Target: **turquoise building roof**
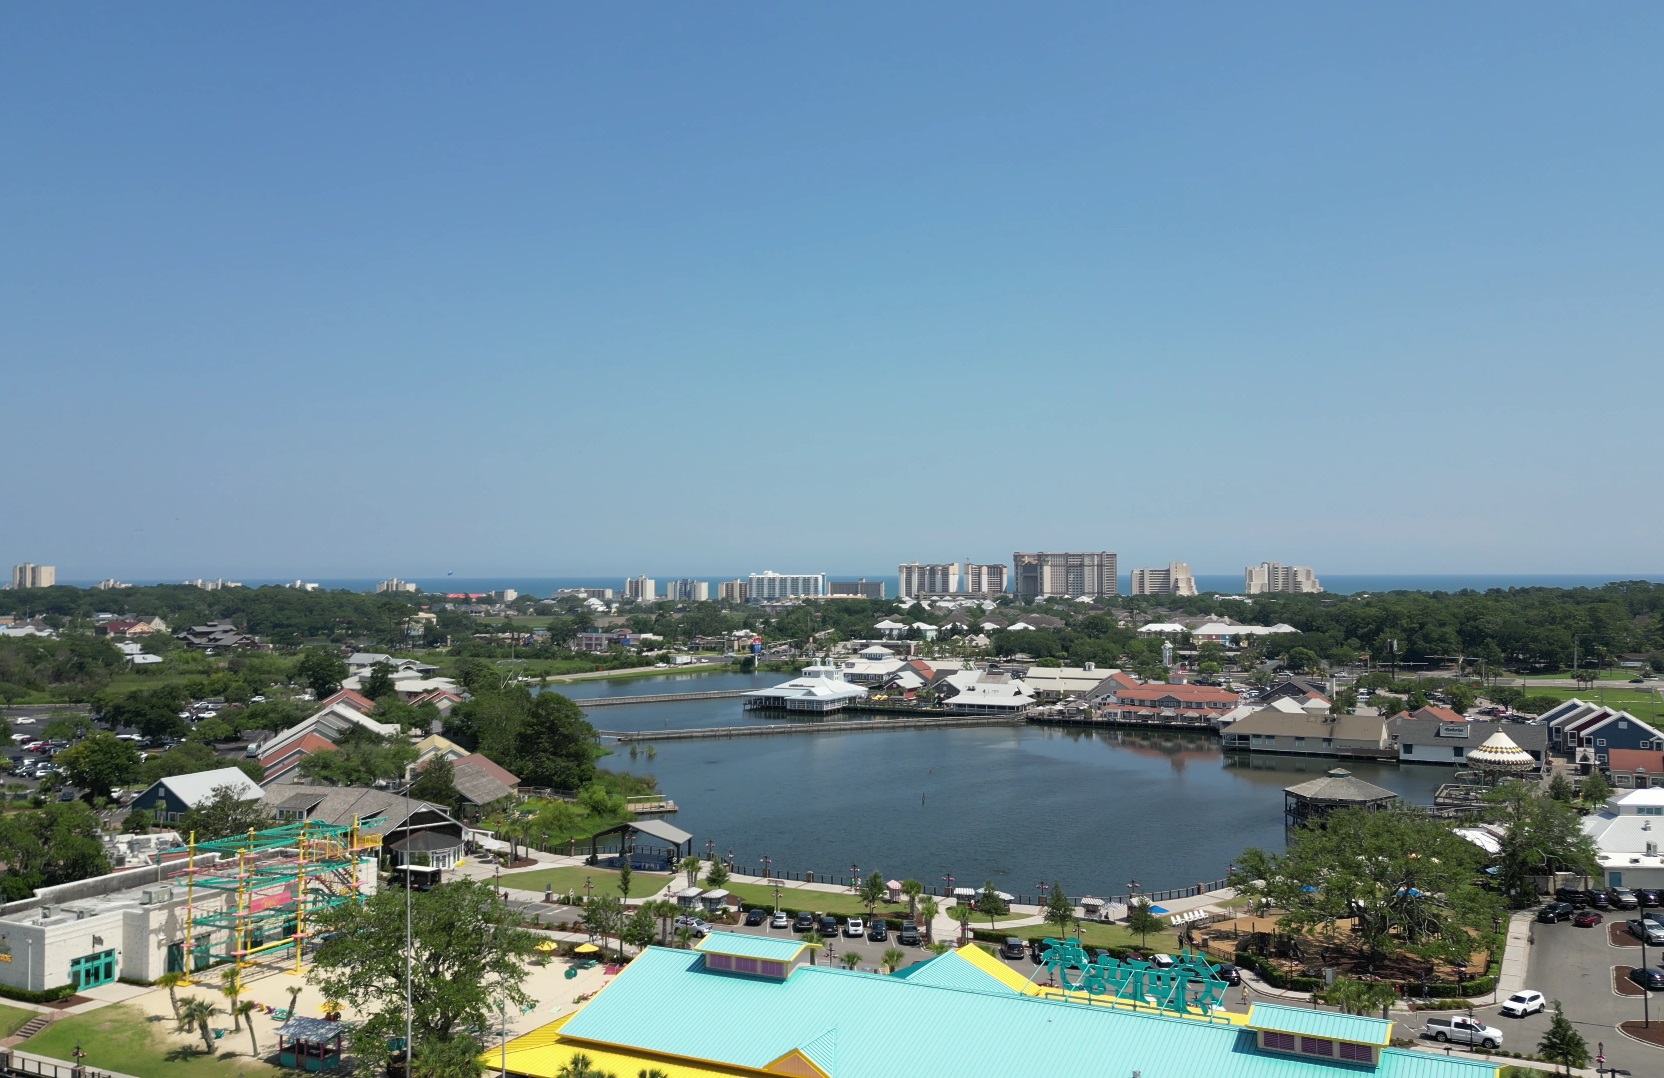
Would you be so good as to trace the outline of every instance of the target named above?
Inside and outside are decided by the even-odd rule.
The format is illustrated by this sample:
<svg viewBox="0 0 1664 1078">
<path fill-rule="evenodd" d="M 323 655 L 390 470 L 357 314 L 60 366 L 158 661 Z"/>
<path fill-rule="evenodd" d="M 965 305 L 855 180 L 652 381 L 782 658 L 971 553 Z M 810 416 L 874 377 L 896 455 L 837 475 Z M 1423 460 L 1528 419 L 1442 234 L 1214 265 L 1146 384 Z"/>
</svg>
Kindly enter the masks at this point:
<svg viewBox="0 0 1664 1078">
<path fill-rule="evenodd" d="M 919 980 L 925 970 L 904 979 L 816 966 L 799 966 L 784 981 L 705 970 L 701 954 L 651 946 L 562 1027 L 562 1038 L 760 1070 L 796 1049 L 834 1078 L 892 1078 L 896 1075 L 952 1075 L 956 1078 L 1005 1078 L 1020 1074 L 1130 1075 L 1135 1069 L 1166 1078 L 1495 1078 L 1497 1066 L 1477 1060 L 1386 1048 L 1374 1067 L 1260 1051 L 1253 1032 L 1235 1025 L 1020 995 L 1002 986 L 995 990 Z"/>
<path fill-rule="evenodd" d="M 698 943 L 695 949 L 702 952 L 788 963 L 794 960 L 807 945 L 799 938 L 780 938 L 724 932 L 711 932 Z"/>
<path fill-rule="evenodd" d="M 1247 1027 L 1381 1046 L 1390 1045 L 1392 1022 L 1388 1020 L 1294 1007 L 1256 1003 L 1250 1008 Z"/>
</svg>

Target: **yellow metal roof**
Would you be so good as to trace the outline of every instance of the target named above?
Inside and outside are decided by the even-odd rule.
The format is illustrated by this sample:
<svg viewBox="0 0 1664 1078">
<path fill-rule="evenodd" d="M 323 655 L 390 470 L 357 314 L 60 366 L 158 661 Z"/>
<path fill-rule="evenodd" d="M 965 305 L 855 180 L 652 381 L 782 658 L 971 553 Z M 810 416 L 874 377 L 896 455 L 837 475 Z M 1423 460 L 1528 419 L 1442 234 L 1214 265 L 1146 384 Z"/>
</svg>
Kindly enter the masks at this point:
<svg viewBox="0 0 1664 1078">
<path fill-rule="evenodd" d="M 565 1039 L 560 1033 L 572 1014 L 508 1042 L 506 1060 L 508 1073 L 533 1078 L 554 1078 L 578 1053 L 587 1057 L 602 1071 L 633 1075 L 644 1069 L 657 1069 L 670 1078 L 752 1078 L 765 1072 L 713 1063 L 703 1063 L 645 1053 L 628 1052 L 612 1047 Z M 479 1060 L 489 1071 L 496 1072 L 503 1066 L 504 1057 L 500 1048 L 483 1053 Z"/>
</svg>

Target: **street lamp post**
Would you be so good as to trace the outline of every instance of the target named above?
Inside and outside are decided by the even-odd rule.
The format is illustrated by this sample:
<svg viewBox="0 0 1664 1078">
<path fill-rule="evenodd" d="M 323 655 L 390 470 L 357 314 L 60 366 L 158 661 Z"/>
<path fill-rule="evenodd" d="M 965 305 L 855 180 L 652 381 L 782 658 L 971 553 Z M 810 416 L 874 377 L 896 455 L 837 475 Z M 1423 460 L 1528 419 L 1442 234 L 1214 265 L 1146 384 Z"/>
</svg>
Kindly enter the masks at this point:
<svg viewBox="0 0 1664 1078">
<path fill-rule="evenodd" d="M 773 889 L 774 907 L 774 913 L 778 914 L 781 892 L 780 886 L 775 886 Z"/>
<path fill-rule="evenodd" d="M 592 877 L 586 876 L 584 887 L 586 896 L 585 905 L 589 906 L 592 889 Z"/>
<path fill-rule="evenodd" d="M 1644 1028 L 1650 1028 L 1650 1002 L 1648 998 L 1650 994 L 1650 986 L 1643 984 L 1642 998 L 1643 1002 Z M 1642 970 L 1649 968 L 1648 964 L 1645 938 L 1644 933 L 1640 940 L 1641 946 Z"/>
<path fill-rule="evenodd" d="M 765 851 L 760 860 L 763 867 L 763 875 L 765 879 L 771 878 L 770 866 L 772 865 L 772 860 Z"/>
<path fill-rule="evenodd" d="M 850 888 L 852 892 L 857 890 L 857 885 L 859 873 L 858 864 L 852 863 L 851 867 Z"/>
</svg>

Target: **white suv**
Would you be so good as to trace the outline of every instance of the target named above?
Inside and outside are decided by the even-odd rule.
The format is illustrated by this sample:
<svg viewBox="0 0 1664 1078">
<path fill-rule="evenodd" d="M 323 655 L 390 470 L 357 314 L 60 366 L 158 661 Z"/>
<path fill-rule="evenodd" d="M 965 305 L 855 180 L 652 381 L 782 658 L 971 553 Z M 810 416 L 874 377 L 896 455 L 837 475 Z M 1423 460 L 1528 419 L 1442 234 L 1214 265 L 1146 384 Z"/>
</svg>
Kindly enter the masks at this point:
<svg viewBox="0 0 1664 1078">
<path fill-rule="evenodd" d="M 844 936 L 851 938 L 859 938 L 865 935 L 866 930 L 865 925 L 862 919 L 852 915 L 846 922 L 844 928 Z"/>
<path fill-rule="evenodd" d="M 1531 990 L 1523 990 L 1514 994 L 1502 1003 L 1500 1013 L 1505 1016 L 1522 1018 L 1545 1009 L 1545 1000 L 1542 993 Z"/>
</svg>

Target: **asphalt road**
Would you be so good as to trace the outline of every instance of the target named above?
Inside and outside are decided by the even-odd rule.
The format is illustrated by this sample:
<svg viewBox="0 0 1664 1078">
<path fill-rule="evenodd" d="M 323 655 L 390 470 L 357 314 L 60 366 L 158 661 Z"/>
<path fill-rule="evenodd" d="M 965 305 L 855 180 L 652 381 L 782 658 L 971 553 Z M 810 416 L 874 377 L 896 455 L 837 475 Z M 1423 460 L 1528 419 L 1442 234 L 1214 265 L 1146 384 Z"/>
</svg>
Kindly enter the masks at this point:
<svg viewBox="0 0 1664 1078">
<path fill-rule="evenodd" d="M 1570 1018 L 1588 1042 L 1592 1057 L 1598 1043 L 1604 1043 L 1608 1065 L 1630 1070 L 1637 1078 L 1664 1074 L 1664 1051 L 1625 1037 L 1616 1030 L 1617 1023 L 1643 1018 L 1642 997 L 1620 996 L 1612 988 L 1614 965 L 1640 965 L 1640 946 L 1615 947 L 1608 943 L 1607 925 L 1638 915 L 1621 912 L 1607 915 L 1606 923 L 1590 928 L 1576 928 L 1568 922 L 1534 925 L 1535 940 L 1528 964 L 1526 988 L 1541 991 L 1551 1001 L 1560 1000 Z M 1504 1049 L 1532 1052 L 1549 1025 L 1549 1011 L 1521 1019 L 1501 1018 L 1496 1007 L 1477 1008 L 1475 1014 L 1504 1032 Z M 1653 1021 L 1664 1021 L 1664 992 L 1653 992 L 1649 1001 Z M 1660 948 L 1647 948 L 1648 962 L 1657 966 L 1664 957 Z"/>
</svg>

